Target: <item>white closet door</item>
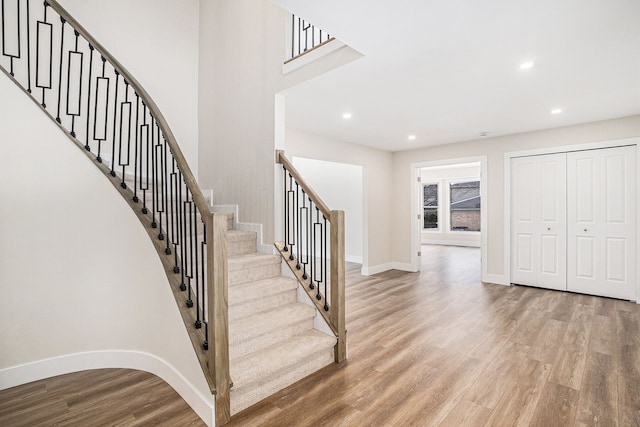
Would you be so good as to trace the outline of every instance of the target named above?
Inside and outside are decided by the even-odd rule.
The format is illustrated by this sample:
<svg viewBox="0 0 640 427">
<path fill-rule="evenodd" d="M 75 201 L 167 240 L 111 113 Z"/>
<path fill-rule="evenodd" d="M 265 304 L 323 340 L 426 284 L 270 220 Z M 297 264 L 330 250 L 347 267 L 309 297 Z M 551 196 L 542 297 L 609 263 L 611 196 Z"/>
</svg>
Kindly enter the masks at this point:
<svg viewBox="0 0 640 427">
<path fill-rule="evenodd" d="M 515 158 L 511 159 L 511 249 L 511 283 L 521 284 L 561 290 L 566 290 L 566 153 Z"/>
<path fill-rule="evenodd" d="M 636 182 L 635 147 L 620 147 L 615 148 L 568 153 L 568 241 L 568 290 L 578 292 L 624 299 L 635 299 L 636 273 Z"/>
</svg>

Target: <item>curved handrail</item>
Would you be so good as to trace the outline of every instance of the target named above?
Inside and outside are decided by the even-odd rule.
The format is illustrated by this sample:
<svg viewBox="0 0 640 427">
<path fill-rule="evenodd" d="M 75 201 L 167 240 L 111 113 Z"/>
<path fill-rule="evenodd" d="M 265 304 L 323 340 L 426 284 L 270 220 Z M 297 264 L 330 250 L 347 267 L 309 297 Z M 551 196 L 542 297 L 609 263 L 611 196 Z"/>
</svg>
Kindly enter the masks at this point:
<svg viewBox="0 0 640 427">
<path fill-rule="evenodd" d="M 152 113 L 158 123 L 175 159 L 197 207 L 201 214 L 212 214 L 212 211 L 193 174 L 178 144 L 174 135 L 159 108 L 145 89 L 121 63 L 55 0 L 46 0 L 45 2 L 62 17 L 81 35 L 92 45 L 97 49 L 100 53 L 136 91 Z"/>
</svg>

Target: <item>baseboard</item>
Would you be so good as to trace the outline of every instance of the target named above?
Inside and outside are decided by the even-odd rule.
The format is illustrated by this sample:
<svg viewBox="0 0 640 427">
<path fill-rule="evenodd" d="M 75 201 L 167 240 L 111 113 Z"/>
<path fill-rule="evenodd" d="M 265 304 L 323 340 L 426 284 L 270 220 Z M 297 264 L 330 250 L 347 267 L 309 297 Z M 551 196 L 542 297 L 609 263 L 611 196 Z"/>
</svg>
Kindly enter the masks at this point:
<svg viewBox="0 0 640 427">
<path fill-rule="evenodd" d="M 345 254 L 345 259 L 347 262 L 351 262 L 361 264 L 363 263 L 363 258 L 362 256 L 346 255 Z"/>
<path fill-rule="evenodd" d="M 510 284 L 507 279 L 504 275 L 490 274 L 486 273 L 488 274 L 484 274 L 482 278 L 482 282 L 487 283 L 502 285 L 509 286 Z"/>
<path fill-rule="evenodd" d="M 422 240 L 420 244 L 427 245 L 435 245 L 452 246 L 469 247 L 473 247 L 480 248 L 481 244 L 480 243 L 464 241 L 440 241 L 428 240 Z"/>
<path fill-rule="evenodd" d="M 203 420 L 208 425 L 214 425 L 214 395 L 204 396 L 181 374 L 172 366 L 165 361 L 151 354 L 143 352 L 118 350 L 104 350 L 71 354 L 42 360 L 2 369 L 0 371 L 0 390 L 55 376 L 92 369 L 117 368 L 125 368 L 139 370 L 151 373 L 161 378 L 171 386 Z"/>
<path fill-rule="evenodd" d="M 234 229 L 242 231 L 256 232 L 257 236 L 257 252 L 267 254 L 277 254 L 277 252 L 273 245 L 264 244 L 263 237 L 263 228 L 262 224 L 246 223 L 242 223 L 238 222 L 239 212 L 238 214 L 239 209 L 238 205 L 215 205 L 211 207 L 214 211 L 226 213 L 233 213 L 234 217 Z"/>
<path fill-rule="evenodd" d="M 418 270 L 410 263 L 393 262 L 392 264 L 392 268 L 396 270 L 404 271 L 409 272 L 417 272 Z"/>
<path fill-rule="evenodd" d="M 363 266 L 361 269 L 361 274 L 365 276 L 373 275 L 376 274 L 380 273 L 393 269 L 393 263 L 384 263 L 386 264 L 375 265 L 377 266 L 367 267 Z"/>
</svg>

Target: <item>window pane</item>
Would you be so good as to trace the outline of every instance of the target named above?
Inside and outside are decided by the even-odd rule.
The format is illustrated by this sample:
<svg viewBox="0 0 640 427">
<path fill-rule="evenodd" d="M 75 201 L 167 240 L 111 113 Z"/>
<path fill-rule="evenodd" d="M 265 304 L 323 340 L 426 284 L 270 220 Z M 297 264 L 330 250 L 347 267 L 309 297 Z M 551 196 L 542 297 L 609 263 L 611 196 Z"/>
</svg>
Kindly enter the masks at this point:
<svg viewBox="0 0 640 427">
<path fill-rule="evenodd" d="M 469 182 L 450 184 L 450 195 L 451 231 L 480 231 L 480 207 L 481 205 L 479 180 Z"/>
<path fill-rule="evenodd" d="M 423 196 L 424 202 L 423 206 L 438 206 L 438 185 L 436 184 L 423 185 L 424 197 Z"/>
<path fill-rule="evenodd" d="M 423 217 L 424 221 L 424 229 L 438 229 L 438 215 L 437 208 L 428 208 L 424 207 L 424 213 Z"/>
</svg>

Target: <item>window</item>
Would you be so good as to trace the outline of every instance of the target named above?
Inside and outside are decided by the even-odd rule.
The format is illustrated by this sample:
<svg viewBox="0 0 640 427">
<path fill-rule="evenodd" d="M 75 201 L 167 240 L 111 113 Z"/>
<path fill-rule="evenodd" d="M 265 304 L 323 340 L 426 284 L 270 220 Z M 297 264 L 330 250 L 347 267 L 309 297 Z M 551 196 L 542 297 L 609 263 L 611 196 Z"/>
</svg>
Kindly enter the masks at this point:
<svg viewBox="0 0 640 427">
<path fill-rule="evenodd" d="M 480 208 L 481 204 L 480 193 L 480 181 L 467 181 L 469 182 L 450 183 L 450 227 L 451 231 L 480 231 Z"/>
<path fill-rule="evenodd" d="M 423 229 L 439 229 L 438 218 L 438 184 L 425 184 L 423 187 L 423 220 L 424 222 Z"/>
</svg>

